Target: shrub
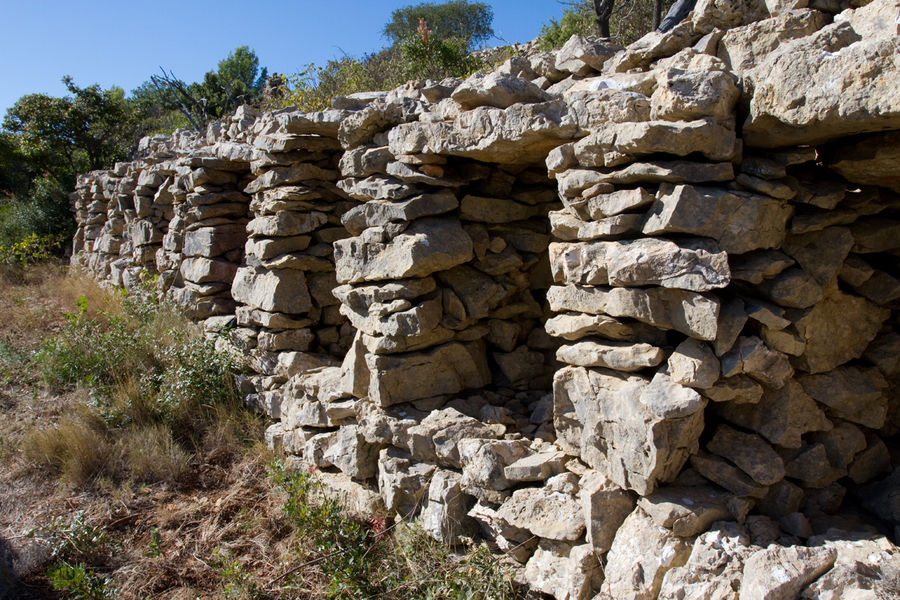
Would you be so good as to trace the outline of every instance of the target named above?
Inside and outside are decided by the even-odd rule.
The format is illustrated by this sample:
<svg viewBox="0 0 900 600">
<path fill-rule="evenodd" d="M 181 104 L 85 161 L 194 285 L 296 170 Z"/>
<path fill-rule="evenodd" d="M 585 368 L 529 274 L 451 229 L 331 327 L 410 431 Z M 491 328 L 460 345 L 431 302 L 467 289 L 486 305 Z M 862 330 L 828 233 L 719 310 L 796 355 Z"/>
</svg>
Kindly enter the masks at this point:
<svg viewBox="0 0 900 600">
<path fill-rule="evenodd" d="M 569 2 L 560 20 L 552 19 L 542 27 L 538 47 L 543 50 L 550 50 L 561 47 L 572 35 L 579 35 L 583 37 L 595 37 L 597 33 L 596 19 L 592 0 L 575 0 Z M 610 35 L 612 40 L 624 45 L 630 44 L 652 30 L 653 12 L 653 3 L 640 0 L 625 0 L 616 3 L 610 20 Z M 662 15 L 663 17 L 675 0 L 662 0 Z"/>
<path fill-rule="evenodd" d="M 560 20 L 552 19 L 546 24 L 542 26 L 538 44 L 539 49 L 547 51 L 562 47 L 569 38 L 573 35 L 587 36 L 596 35 L 595 17 L 590 0 L 575 3 L 566 8 Z"/>
<path fill-rule="evenodd" d="M 24 442 L 24 455 L 33 465 L 50 470 L 77 487 L 101 476 L 120 481 L 179 483 L 188 470 L 192 451 L 208 451 L 220 457 L 230 456 L 258 427 L 257 419 L 249 416 L 238 401 L 231 376 L 234 368 L 231 356 L 218 350 L 169 305 L 120 297 L 102 310 L 91 309 L 86 296 L 78 296 L 76 312 L 67 315 L 67 324 L 57 336 L 44 340 L 35 358 L 45 382 L 59 388 L 80 384 L 92 390 L 91 402 L 49 428 L 32 431 Z"/>
<path fill-rule="evenodd" d="M 99 577 L 90 569 L 80 564 L 71 565 L 65 562 L 61 562 L 54 565 L 48 570 L 47 577 L 54 590 L 66 592 L 67 598 L 74 600 L 102 600 L 115 597 L 112 591 L 107 588 L 107 582 Z"/>
<path fill-rule="evenodd" d="M 414 36 L 403 41 L 401 45 L 401 72 L 404 79 L 442 79 L 446 77 L 462 77 L 468 75 L 484 66 L 482 61 L 468 53 L 468 41 L 461 38 L 449 38 L 445 39 Z"/>
<path fill-rule="evenodd" d="M 343 599 L 381 597 L 390 599 L 411 598 L 494 600 L 510 600 L 519 597 L 509 577 L 486 546 L 481 546 L 462 556 L 455 555 L 448 547 L 432 539 L 419 527 L 402 523 L 397 527 L 386 528 L 385 520 L 376 516 L 365 524 L 348 516 L 340 502 L 325 493 L 315 472 L 292 471 L 277 462 L 272 464 L 270 474 L 275 484 L 287 494 L 281 511 L 295 527 L 307 546 L 301 567 L 315 567 L 318 572 L 318 585 L 324 588 L 325 597 Z M 317 577 L 306 573 L 307 579 Z"/>
</svg>

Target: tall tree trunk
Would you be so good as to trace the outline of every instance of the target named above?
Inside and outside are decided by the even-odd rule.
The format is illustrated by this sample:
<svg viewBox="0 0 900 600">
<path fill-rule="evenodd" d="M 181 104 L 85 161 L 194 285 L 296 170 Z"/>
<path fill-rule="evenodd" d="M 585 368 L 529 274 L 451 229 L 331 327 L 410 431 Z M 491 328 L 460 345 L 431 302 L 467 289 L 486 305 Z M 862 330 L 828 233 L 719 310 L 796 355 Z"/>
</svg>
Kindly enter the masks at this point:
<svg viewBox="0 0 900 600">
<path fill-rule="evenodd" d="M 602 38 L 610 38 L 610 29 L 609 22 L 614 6 L 615 0 L 593 0 L 593 2 L 596 18 L 598 34 Z"/>
<path fill-rule="evenodd" d="M 656 30 L 660 25 L 661 20 L 662 0 L 654 0 L 653 7 L 653 13 L 652 30 Z"/>
</svg>

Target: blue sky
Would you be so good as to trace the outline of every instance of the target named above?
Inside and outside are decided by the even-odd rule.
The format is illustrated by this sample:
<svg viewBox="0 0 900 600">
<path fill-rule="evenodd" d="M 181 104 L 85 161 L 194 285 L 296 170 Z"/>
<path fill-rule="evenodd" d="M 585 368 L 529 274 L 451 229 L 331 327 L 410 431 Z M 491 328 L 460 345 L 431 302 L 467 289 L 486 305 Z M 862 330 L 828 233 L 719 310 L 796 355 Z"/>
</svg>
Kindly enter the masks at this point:
<svg viewBox="0 0 900 600">
<path fill-rule="evenodd" d="M 341 0 L 278 2 L 263 0 L 177 1 L 93 0 L 0 0 L 0 116 L 22 95 L 33 93 L 63 95 L 67 92 L 59 80 L 68 73 L 80 87 L 98 83 L 104 88 L 117 85 L 129 92 L 164 67 L 185 81 L 197 81 L 235 48 L 244 45 L 251 47 L 269 72 L 292 73 L 311 62 L 320 63 L 345 55 L 358 56 L 385 46 L 381 31 L 394 9 L 416 3 L 420 0 Z M 494 10 L 494 30 L 504 41 L 517 42 L 532 40 L 551 17 L 559 19 L 565 7 L 559 0 L 487 0 Z M 503 43 L 495 39 L 491 45 Z"/>
</svg>

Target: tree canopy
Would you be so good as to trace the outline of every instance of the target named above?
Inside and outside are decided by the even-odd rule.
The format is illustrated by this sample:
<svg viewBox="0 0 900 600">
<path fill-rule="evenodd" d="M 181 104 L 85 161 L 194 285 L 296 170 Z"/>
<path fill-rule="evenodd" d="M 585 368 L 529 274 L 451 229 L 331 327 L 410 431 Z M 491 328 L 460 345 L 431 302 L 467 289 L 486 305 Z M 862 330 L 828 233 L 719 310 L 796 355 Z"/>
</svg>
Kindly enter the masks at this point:
<svg viewBox="0 0 900 600">
<path fill-rule="evenodd" d="M 161 75 L 152 75 L 149 80 L 133 91 L 132 95 L 145 114 L 163 117 L 167 111 L 176 111 L 182 115 L 190 127 L 200 131 L 209 122 L 231 114 L 242 104 L 257 104 L 261 98 L 268 72 L 266 68 L 259 69 L 259 60 L 254 51 L 246 46 L 240 46 L 218 63 L 218 69 L 205 74 L 202 82 L 186 83 L 164 68 Z M 169 116 L 168 121 L 178 122 Z"/>
<path fill-rule="evenodd" d="M 490 6 L 482 2 L 469 2 L 465 0 L 453 0 L 439 4 L 422 3 L 393 10 L 391 21 L 384 26 L 383 33 L 393 44 L 397 44 L 416 33 L 420 18 L 424 19 L 430 29 L 431 37 L 443 40 L 454 38 L 465 40 L 468 50 L 478 46 L 495 36 L 492 28 L 493 12 Z"/>
<path fill-rule="evenodd" d="M 95 84 L 84 88 L 78 87 L 70 77 L 64 77 L 63 82 L 71 95 L 59 98 L 40 94 L 27 95 L 19 99 L 7 112 L 3 122 L 8 141 L 16 146 L 19 153 L 44 170 L 53 172 L 61 180 L 74 177 L 77 172 L 103 168 L 125 157 L 140 135 L 133 108 L 126 100 L 122 89 L 115 87 L 104 90 Z"/>
<path fill-rule="evenodd" d="M 552 19 L 541 28 L 540 47 L 544 50 L 561 47 L 572 35 L 609 37 L 618 42 L 626 45 L 638 39 L 656 27 L 659 14 L 666 11 L 675 1 L 673 0 L 597 0 L 568 0 L 566 8 L 560 20 Z"/>
</svg>

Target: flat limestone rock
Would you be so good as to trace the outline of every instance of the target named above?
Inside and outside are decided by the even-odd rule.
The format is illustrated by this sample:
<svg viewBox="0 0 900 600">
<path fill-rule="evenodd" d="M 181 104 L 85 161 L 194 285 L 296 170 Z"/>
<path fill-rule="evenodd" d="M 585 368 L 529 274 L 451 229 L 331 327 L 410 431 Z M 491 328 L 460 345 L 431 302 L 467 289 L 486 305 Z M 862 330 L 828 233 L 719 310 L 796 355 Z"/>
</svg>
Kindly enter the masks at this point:
<svg viewBox="0 0 900 600">
<path fill-rule="evenodd" d="M 657 597 L 665 575 L 669 570 L 682 565 L 688 560 L 691 552 L 690 540 L 676 536 L 672 531 L 658 526 L 641 508 L 637 508 L 625 521 L 617 533 L 607 556 L 607 562 L 605 570 L 606 578 L 600 591 L 607 597 L 619 600 L 649 600 Z"/>
<path fill-rule="evenodd" d="M 726 378 L 741 374 L 746 374 L 768 386 L 777 389 L 781 388 L 795 373 L 786 355 L 768 348 L 762 340 L 755 336 L 740 337 L 738 342 L 732 350 L 722 356 L 721 363 L 722 375 Z"/>
<path fill-rule="evenodd" d="M 580 456 L 589 465 L 595 468 L 620 487 L 644 494 L 650 493 L 659 482 L 670 481 L 675 478 L 691 453 L 696 451 L 698 438 L 703 426 L 703 402 L 695 403 L 695 412 L 679 418 L 662 418 L 641 401 L 641 395 L 650 382 L 646 378 L 607 370 L 566 367 L 556 372 L 554 379 L 554 425 L 557 435 L 557 444 L 568 453 Z"/>
<path fill-rule="evenodd" d="M 464 489 L 476 497 L 487 491 L 498 491 L 507 489 L 513 485 L 505 476 L 505 468 L 532 452 L 526 440 L 488 440 L 467 438 L 460 441 L 458 445 L 459 454 L 463 472 L 462 484 Z M 491 498 L 483 498 L 489 502 Z"/>
<path fill-rule="evenodd" d="M 679 243 L 659 239 L 645 238 L 628 242 L 615 242 L 607 247 L 607 265 L 609 284 L 613 286 L 632 286 L 659 285 L 666 288 L 676 288 L 701 292 L 726 286 L 731 282 L 727 256 L 714 242 L 707 240 L 684 240 Z"/>
<path fill-rule="evenodd" d="M 248 267 L 238 269 L 233 282 L 231 292 L 234 299 L 251 307 L 270 312 L 294 314 L 305 313 L 313 307 L 307 286 L 305 274 L 301 271 L 289 269 L 258 271 Z"/>
<path fill-rule="evenodd" d="M 735 151 L 735 134 L 733 130 L 720 126 L 711 118 L 690 121 L 652 121 L 640 123 L 614 123 L 595 131 L 573 145 L 574 156 L 580 167 L 612 167 L 633 161 L 635 157 L 652 154 L 667 154 L 684 157 L 697 151 L 713 162 L 733 159 Z"/>
<path fill-rule="evenodd" d="M 875 185 L 900 191 L 900 178 L 897 174 L 900 163 L 900 153 L 897 148 L 900 143 L 900 135 L 896 131 L 887 133 L 873 134 L 860 141 L 843 147 L 829 163 L 829 167 L 840 174 L 849 181 L 869 185 Z"/>
<path fill-rule="evenodd" d="M 660 488 L 653 493 L 638 500 L 638 505 L 658 526 L 670 529 L 676 536 L 687 538 L 705 531 L 713 522 L 727 519 L 731 516 L 727 506 L 728 494 L 709 486 L 694 486 L 690 487 L 668 486 Z"/>
<path fill-rule="evenodd" d="M 887 381 L 876 368 L 868 368 L 852 366 L 843 366 L 825 373 L 802 376 L 798 379 L 805 392 L 817 401 L 829 407 L 835 416 L 877 430 L 884 426 L 888 410 L 888 399 L 886 393 L 889 386 Z"/>
<path fill-rule="evenodd" d="M 531 103 L 544 102 L 550 99 L 550 95 L 529 80 L 498 72 L 493 72 L 489 74 L 477 73 L 464 80 L 462 84 L 455 89 L 451 96 L 465 111 L 480 106 L 491 106 L 502 109 L 517 103 Z"/>
<path fill-rule="evenodd" d="M 676 347 L 675 351 L 668 357 L 667 370 L 671 378 L 675 383 L 700 389 L 708 388 L 714 385 L 720 376 L 720 363 L 713 352 L 709 345 L 692 338 L 689 338 Z"/>
<path fill-rule="evenodd" d="M 581 194 L 573 198 L 562 197 L 567 209 L 571 211 L 582 220 L 596 220 L 641 208 L 652 204 L 655 198 L 653 194 L 641 187 L 616 190 L 609 184 L 600 183 L 583 190 Z"/>
<path fill-rule="evenodd" d="M 605 239 L 613 239 L 635 235 L 640 229 L 643 217 L 637 214 L 622 214 L 593 221 L 584 221 L 574 216 L 569 211 L 551 211 L 549 215 L 551 227 L 551 232 L 556 238 L 567 241 Z"/>
<path fill-rule="evenodd" d="M 717 56 L 722 59 L 731 71 L 741 77 L 749 73 L 772 52 L 778 50 L 779 46 L 790 40 L 813 34 L 826 24 L 825 15 L 817 10 L 801 10 L 791 11 L 726 31 L 718 46 Z"/>
<path fill-rule="evenodd" d="M 244 193 L 251 194 L 282 185 L 313 180 L 333 181 L 337 179 L 337 172 L 329 169 L 323 169 L 313 164 L 307 163 L 297 163 L 288 167 L 276 167 L 259 176 L 244 189 Z"/>
<path fill-rule="evenodd" d="M 794 322 L 798 335 L 806 342 L 805 354 L 794 359 L 796 366 L 810 373 L 819 373 L 826 372 L 850 360 L 861 356 L 870 342 L 875 338 L 882 324 L 889 316 L 890 312 L 862 298 L 835 290 L 828 293 L 822 301 L 803 313 L 801 317 Z"/>
<path fill-rule="evenodd" d="M 458 469 L 462 467 L 459 451 L 459 442 L 464 439 L 494 439 L 497 433 L 489 426 L 474 418 L 464 415 L 453 407 L 430 411 L 418 424 L 413 421 L 411 426 L 407 426 L 405 432 L 399 431 L 392 437 L 395 444 L 403 445 L 416 460 L 433 463 Z"/>
<path fill-rule="evenodd" d="M 468 512 L 474 503 L 474 499 L 462 492 L 461 483 L 462 475 L 450 470 L 438 469 L 432 476 L 425 502 L 418 521 L 423 530 L 436 540 L 449 545 L 458 544 L 460 536 L 471 535 L 475 529 L 475 522 L 468 516 Z"/>
<path fill-rule="evenodd" d="M 703 340 L 713 340 L 716 336 L 719 301 L 694 292 L 661 288 L 606 288 L 569 285 L 565 286 L 552 286 L 546 295 L 552 311 L 559 312 L 569 310 L 591 314 L 605 314 L 615 317 L 629 317 L 665 329 L 674 329 L 691 337 Z"/>
<path fill-rule="evenodd" d="M 721 162 L 705 163 L 683 160 L 660 160 L 649 162 L 635 162 L 621 168 L 605 169 L 597 171 L 597 183 L 609 183 L 615 185 L 625 185 L 652 182 L 666 182 L 676 184 L 692 183 L 693 184 L 730 181 L 733 177 L 733 168 L 731 162 Z"/>
<path fill-rule="evenodd" d="M 550 594 L 558 600 L 586 600 L 592 596 L 602 580 L 602 570 L 596 555 L 590 545 L 586 544 L 575 545 L 570 543 L 542 540 L 525 567 L 524 578 L 530 587 L 543 593 Z"/>
<path fill-rule="evenodd" d="M 673 568 L 666 573 L 658 596 L 659 600 L 680 600 L 685 598 L 710 600 L 717 599 L 736 599 L 742 576 L 742 571 L 745 558 L 753 552 L 749 537 L 737 523 L 716 523 L 713 529 L 699 536 L 694 542 L 690 558 L 682 567 Z"/>
<path fill-rule="evenodd" d="M 797 381 L 791 379 L 779 390 L 766 389 L 758 404 L 745 404 L 725 403 L 717 405 L 716 410 L 725 419 L 741 427 L 757 432 L 772 443 L 787 448 L 798 448 L 802 446 L 801 436 L 811 431 L 828 431 L 834 426 L 813 399 L 808 396 Z"/>
<path fill-rule="evenodd" d="M 181 262 L 180 269 L 180 273 L 185 280 L 198 284 L 221 282 L 229 282 L 234 278 L 237 271 L 237 266 L 233 263 L 219 259 L 211 259 L 200 256 L 187 258 Z"/>
<path fill-rule="evenodd" d="M 751 555 L 745 563 L 740 591 L 740 597 L 747 600 L 782 599 L 796 598 L 802 589 L 830 569 L 834 564 L 837 554 L 835 548 L 772 545 Z"/>
<path fill-rule="evenodd" d="M 605 554 L 609 550 L 617 531 L 627 517 L 635 509 L 635 502 L 633 494 L 616 485 L 600 472 L 592 469 L 582 476 L 580 483 L 580 499 L 583 509 L 585 522 L 587 526 L 587 540 L 598 556 Z"/>
<path fill-rule="evenodd" d="M 558 451 L 552 452 L 540 452 L 522 457 L 504 468 L 504 477 L 510 481 L 519 482 L 542 481 L 562 472 L 564 468 L 565 454 Z"/>
<path fill-rule="evenodd" d="M 627 286 L 659 285 L 663 287 L 702 291 L 727 286 L 730 281 L 727 256 L 711 240 L 685 240 L 680 244 L 663 239 L 645 238 L 633 241 L 551 244 L 550 249 L 551 270 L 556 282 L 577 284 Z"/>
<path fill-rule="evenodd" d="M 469 260 L 473 257 L 473 248 L 471 240 L 457 221 L 431 218 L 415 221 L 410 227 L 387 243 L 365 241 L 360 236 L 334 241 L 334 250 L 338 283 L 355 283 L 366 281 L 423 277 L 435 272 L 445 270 Z"/>
<path fill-rule="evenodd" d="M 508 500 L 502 504 L 498 510 L 498 516 L 512 526 L 528 530 L 539 537 L 559 541 L 575 541 L 584 534 L 585 524 L 580 506 L 574 496 L 545 488 L 527 488 L 516 490 Z"/>
<path fill-rule="evenodd" d="M 772 248 L 780 246 L 785 237 L 787 221 L 793 211 L 787 203 L 764 196 L 745 193 L 738 193 L 721 189 L 683 185 L 671 186 L 663 185 L 642 229 L 643 233 L 650 235 L 670 233 L 683 233 L 712 238 L 718 241 L 719 246 L 724 252 L 740 254 L 761 248 Z"/>
<path fill-rule="evenodd" d="M 849 229 L 842 227 L 830 227 L 820 231 L 806 234 L 788 236 L 781 250 L 796 260 L 797 264 L 802 268 L 821 286 L 825 287 L 832 283 L 837 276 L 854 243 L 854 239 Z"/>
<path fill-rule="evenodd" d="M 706 399 L 689 387 L 681 385 L 673 381 L 665 369 L 660 369 L 654 376 L 649 385 L 642 390 L 639 398 L 640 402 L 646 406 L 658 417 L 668 419 L 687 417 L 694 414 L 706 405 Z"/>
<path fill-rule="evenodd" d="M 731 461 L 761 485 L 772 485 L 785 477 L 785 467 L 781 458 L 770 445 L 758 435 L 741 432 L 723 424 L 716 429 L 716 433 L 707 445 L 708 451 Z"/>
<path fill-rule="evenodd" d="M 514 104 L 504 109 L 482 106 L 462 113 L 452 121 L 423 122 L 419 121 L 399 124 L 388 132 L 389 148 L 394 156 L 420 153 L 459 156 L 503 164 L 542 161 L 552 148 L 575 136 L 578 129 L 576 118 L 562 101 L 554 100 L 535 104 Z"/>
<path fill-rule="evenodd" d="M 341 218 L 341 222 L 351 235 L 358 236 L 368 227 L 382 226 L 392 223 L 408 223 L 420 218 L 442 214 L 450 211 L 458 207 L 459 203 L 454 194 L 447 190 L 432 194 L 424 194 L 398 201 L 369 201 L 355 207 L 344 213 Z"/>
<path fill-rule="evenodd" d="M 672 121 L 690 121 L 706 117 L 711 117 L 720 123 L 727 124 L 733 121 L 732 113 L 740 94 L 735 77 L 727 72 L 715 70 L 710 71 L 694 70 L 666 69 L 659 74 L 656 89 L 651 97 L 651 118 Z"/>
<path fill-rule="evenodd" d="M 763 387 L 758 383 L 749 377 L 743 375 L 740 375 L 729 378 L 720 380 L 712 386 L 702 390 L 702 394 L 714 402 L 732 402 L 738 404 L 754 404 L 758 402 L 762 396 L 763 392 Z"/>
<path fill-rule="evenodd" d="M 401 200 L 417 193 L 420 189 L 412 184 L 405 183 L 395 178 L 376 174 L 365 178 L 345 178 L 338 181 L 337 186 L 351 198 L 365 202 L 371 200 Z"/>
<path fill-rule="evenodd" d="M 741 470 L 722 458 L 702 452 L 690 457 L 691 467 L 703 477 L 736 495 L 742 497 L 749 497 L 757 499 L 765 497 L 768 491 L 767 487 L 759 485 Z"/>
<path fill-rule="evenodd" d="M 629 341 L 646 341 L 646 343 L 661 344 L 665 343 L 665 333 L 655 328 L 639 322 L 627 323 L 605 315 L 595 315 L 579 313 L 563 313 L 548 319 L 545 323 L 545 329 L 549 335 L 572 341 L 595 335 L 614 340 Z"/>
<path fill-rule="evenodd" d="M 290 211 L 280 211 L 272 215 L 266 215 L 258 216 L 249 222 L 247 226 L 247 233 L 252 236 L 266 236 L 279 237 L 296 236 L 314 231 L 327 223 L 327 217 L 324 213 L 318 212 L 301 213 Z"/>
<path fill-rule="evenodd" d="M 382 406 L 386 406 L 444 394 L 452 394 L 467 389 L 478 389 L 490 383 L 491 378 L 483 351 L 478 344 L 451 343 L 422 352 L 394 355 L 366 355 L 365 359 L 370 375 L 368 398 Z"/>
<path fill-rule="evenodd" d="M 603 367 L 621 371 L 635 371 L 659 365 L 666 355 L 662 349 L 645 343 L 631 344 L 627 342 L 614 342 L 582 341 L 561 346 L 556 353 L 557 360 L 571 365 L 589 367 Z"/>
<path fill-rule="evenodd" d="M 900 67 L 896 58 L 895 40 L 888 36 L 860 40 L 847 22 L 830 25 L 817 33 L 784 45 L 760 63 L 756 71 L 766 76 L 759 78 L 750 105 L 750 112 L 743 128 L 744 141 L 751 146 L 770 147 L 816 144 L 839 137 L 868 132 L 900 128 L 900 100 L 894 90 Z"/>
<path fill-rule="evenodd" d="M 605 62 L 623 48 L 609 40 L 590 41 L 578 35 L 573 35 L 556 54 L 555 68 L 560 71 L 568 72 L 578 76 L 584 76 L 601 70 Z"/>
</svg>

